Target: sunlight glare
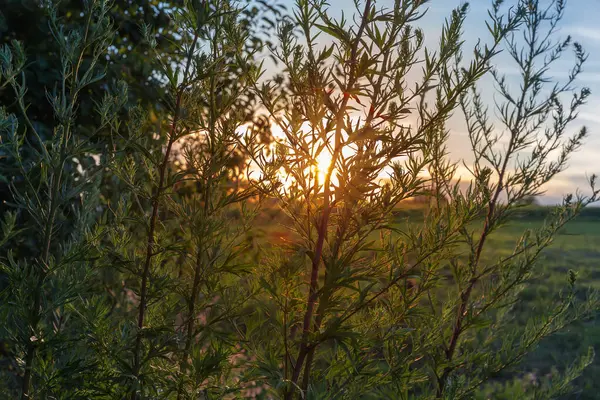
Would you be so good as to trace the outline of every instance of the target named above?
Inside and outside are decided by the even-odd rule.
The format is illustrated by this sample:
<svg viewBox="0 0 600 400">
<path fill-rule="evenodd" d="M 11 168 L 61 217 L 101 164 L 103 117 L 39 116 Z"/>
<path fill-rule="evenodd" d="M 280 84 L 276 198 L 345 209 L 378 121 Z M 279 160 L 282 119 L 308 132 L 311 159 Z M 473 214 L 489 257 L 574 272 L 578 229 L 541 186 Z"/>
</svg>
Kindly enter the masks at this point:
<svg viewBox="0 0 600 400">
<path fill-rule="evenodd" d="M 330 152 L 325 148 L 319 155 L 316 159 L 317 163 L 315 173 L 317 174 L 320 185 L 324 183 L 326 174 L 331 164 L 332 160 L 332 156 Z"/>
</svg>

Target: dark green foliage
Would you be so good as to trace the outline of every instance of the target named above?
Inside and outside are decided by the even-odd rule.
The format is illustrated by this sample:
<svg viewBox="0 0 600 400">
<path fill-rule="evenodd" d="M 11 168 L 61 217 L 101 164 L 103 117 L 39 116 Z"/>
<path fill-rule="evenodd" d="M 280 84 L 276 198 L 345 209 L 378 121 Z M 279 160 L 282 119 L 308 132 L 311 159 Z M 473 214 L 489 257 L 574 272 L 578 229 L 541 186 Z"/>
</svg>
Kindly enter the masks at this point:
<svg viewBox="0 0 600 400">
<path fill-rule="evenodd" d="M 179 27 L 174 23 L 173 15 L 182 7 L 184 2 L 179 0 L 169 1 L 148 0 L 140 1 L 119 0 L 111 2 L 108 15 L 112 22 L 114 31 L 110 45 L 97 61 L 105 73 L 103 79 L 88 85 L 80 95 L 75 122 L 83 135 L 87 135 L 89 140 L 99 140 L 91 134 L 100 123 L 99 116 L 95 108 L 95 102 L 109 91 L 115 90 L 119 82 L 124 82 L 128 85 L 127 103 L 131 106 L 140 106 L 148 116 L 142 126 L 149 139 L 148 145 L 158 149 L 163 143 L 165 137 L 152 135 L 152 131 L 168 129 L 164 125 L 170 113 L 166 85 L 161 64 L 155 56 L 155 52 L 162 54 L 172 63 L 182 62 L 182 55 L 178 50 Z M 9 44 L 14 40 L 25 43 L 26 66 L 23 70 L 28 90 L 23 95 L 24 103 L 28 105 L 28 115 L 41 137 L 45 139 L 53 136 L 54 116 L 52 108 L 46 98 L 46 91 L 55 88 L 61 82 L 60 44 L 52 39 L 48 4 L 35 0 L 16 1 L 8 0 L 0 6 L 0 45 Z M 279 15 L 280 6 L 249 0 L 246 8 L 241 12 L 240 23 L 252 33 L 244 47 L 250 52 L 260 49 L 264 44 L 271 45 L 265 32 Z M 60 18 L 60 24 L 67 29 L 77 29 L 86 23 L 85 2 L 73 0 L 59 1 L 52 8 Z M 11 90 L 4 88 L 0 90 L 0 102 L 22 122 Z M 8 176 L 18 175 L 15 169 L 7 169 L 4 176 L 0 176 L 0 210 L 4 207 L 2 201 L 10 199 L 7 183 Z M 239 178 L 245 162 L 245 154 L 239 152 L 229 161 L 233 177 Z M 249 96 L 237 105 L 247 110 L 246 119 L 253 119 L 256 105 L 253 96 Z M 144 24 L 152 26 L 156 49 L 152 50 L 139 28 Z M 105 179 L 103 194 L 118 192 L 121 188 L 111 186 L 115 183 Z M 264 129 L 263 141 L 268 142 L 272 140 L 269 129 Z M 84 54 L 82 61 L 84 67 L 90 60 L 91 54 Z M 24 149 L 23 157 L 28 157 L 28 150 Z M 125 119 L 126 115 L 121 111 L 120 117 Z"/>
<path fill-rule="evenodd" d="M 50 32 L 61 45 L 58 59 L 62 70 L 60 83 L 46 94 L 54 116 L 51 136 L 41 133 L 29 116 L 25 96 L 27 89 L 22 69 L 26 63 L 24 50 L 18 42 L 3 46 L 1 57 L 3 86 L 13 92 L 13 102 L 20 111 L 21 121 L 2 109 L 2 152 L 4 156 L 2 175 L 12 177 L 7 183 L 12 196 L 7 204 L 14 210 L 5 213 L 6 225 L 11 227 L 14 217 L 17 221 L 18 237 L 8 229 L 3 234 L 7 252 L 2 264 L 3 278 L 7 281 L 2 293 L 3 303 L 12 305 L 3 309 L 5 320 L 1 336 L 8 344 L 8 349 L 19 361 L 23 374 L 20 384 L 13 382 L 8 385 L 9 394 L 20 385 L 21 398 L 61 396 L 66 397 L 76 395 L 95 361 L 82 339 L 88 310 L 77 310 L 82 307 L 80 293 L 85 291 L 95 272 L 92 267 L 95 256 L 92 245 L 102 234 L 102 228 L 96 224 L 101 166 L 97 166 L 90 160 L 99 150 L 94 139 L 104 126 L 110 124 L 115 115 L 104 113 L 102 121 L 90 135 L 79 134 L 76 123 L 80 95 L 87 86 L 102 79 L 104 75 L 97 62 L 110 42 L 112 28 L 106 16 L 108 11 L 105 3 L 89 5 L 86 24 L 72 30 L 65 30 L 51 9 Z M 92 54 L 89 63 L 83 63 L 84 54 Z M 23 237 L 17 246 L 13 240 Z"/>
</svg>

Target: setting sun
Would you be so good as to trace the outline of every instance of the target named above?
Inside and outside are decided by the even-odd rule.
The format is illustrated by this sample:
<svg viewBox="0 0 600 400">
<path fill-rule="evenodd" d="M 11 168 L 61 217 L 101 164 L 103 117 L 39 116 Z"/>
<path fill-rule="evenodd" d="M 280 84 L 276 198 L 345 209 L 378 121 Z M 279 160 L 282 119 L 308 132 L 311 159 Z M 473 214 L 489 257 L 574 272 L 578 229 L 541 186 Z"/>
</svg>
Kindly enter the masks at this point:
<svg viewBox="0 0 600 400">
<path fill-rule="evenodd" d="M 332 156 L 330 152 L 325 148 L 319 155 L 316 159 L 317 163 L 315 170 L 316 169 L 317 176 L 320 184 L 323 184 L 327 172 L 331 164 L 332 160 Z M 336 177 L 332 177 L 333 179 Z"/>
</svg>

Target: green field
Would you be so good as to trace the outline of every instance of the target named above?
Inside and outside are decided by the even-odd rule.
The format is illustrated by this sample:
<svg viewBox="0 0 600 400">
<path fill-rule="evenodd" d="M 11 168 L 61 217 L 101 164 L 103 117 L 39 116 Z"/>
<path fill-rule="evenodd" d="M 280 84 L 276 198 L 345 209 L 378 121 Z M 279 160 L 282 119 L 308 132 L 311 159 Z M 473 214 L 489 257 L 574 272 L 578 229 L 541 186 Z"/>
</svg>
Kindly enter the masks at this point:
<svg viewBox="0 0 600 400">
<path fill-rule="evenodd" d="M 589 289 L 600 290 L 600 208 L 587 208 L 577 219 L 571 222 L 559 232 L 551 246 L 543 252 L 537 264 L 533 279 L 521 294 L 521 302 L 516 309 L 514 324 L 522 324 L 530 318 L 547 311 L 560 292 L 567 287 L 568 270 L 573 270 L 578 273 L 577 288 L 583 297 Z M 502 375 L 477 395 L 478 400 L 496 399 L 505 400 L 518 399 L 520 390 L 526 385 L 535 385 L 540 381 L 552 376 L 553 371 L 563 371 L 581 355 L 586 353 L 590 345 L 594 348 L 596 355 L 593 363 L 575 383 L 576 392 L 567 398 L 585 400 L 600 399 L 600 309 L 596 319 L 576 324 L 544 341 L 523 363 Z M 540 227 L 551 208 L 545 207 L 535 207 L 527 210 L 489 237 L 483 256 L 483 262 L 511 254 L 515 244 L 525 230 Z M 270 242 L 294 240 L 287 225 L 280 220 L 281 216 L 273 209 L 263 221 L 270 220 L 262 229 L 263 240 Z M 398 224 L 419 220 L 424 210 L 417 208 L 406 208 L 397 211 L 396 216 Z M 510 394 L 500 398 L 498 393 L 507 389 Z M 498 390 L 500 385 L 504 386 L 504 390 Z"/>
<path fill-rule="evenodd" d="M 519 323 L 545 309 L 565 286 L 569 269 L 578 271 L 578 283 L 582 296 L 588 288 L 600 290 L 600 214 L 595 210 L 589 210 L 567 226 L 555 237 L 554 243 L 542 255 L 538 262 L 535 277 L 521 295 L 522 303 L 519 307 L 515 323 Z M 576 324 L 544 341 L 512 374 L 522 377 L 518 384 L 529 382 L 534 385 L 537 378 L 550 374 L 553 368 L 562 370 L 592 345 L 597 355 L 593 364 L 587 368 L 583 376 L 576 382 L 577 392 L 568 398 L 575 399 L 600 399 L 600 329 L 600 312 L 596 320 Z M 503 228 L 490 238 L 486 256 L 491 258 L 503 253 L 510 252 L 516 240 L 524 230 L 535 227 L 542 223 L 542 217 L 533 215 L 524 217 Z"/>
</svg>

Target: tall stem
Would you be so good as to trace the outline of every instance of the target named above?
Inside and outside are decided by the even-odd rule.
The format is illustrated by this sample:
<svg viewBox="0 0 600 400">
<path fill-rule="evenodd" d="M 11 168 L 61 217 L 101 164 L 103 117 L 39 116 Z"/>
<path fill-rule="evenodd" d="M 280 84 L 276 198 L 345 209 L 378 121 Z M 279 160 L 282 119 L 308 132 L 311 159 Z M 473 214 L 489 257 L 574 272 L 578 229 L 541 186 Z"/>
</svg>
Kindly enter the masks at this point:
<svg viewBox="0 0 600 400">
<path fill-rule="evenodd" d="M 204 273 L 203 254 L 204 250 L 203 239 L 198 245 L 196 261 L 194 268 L 194 279 L 188 305 L 188 318 L 186 330 L 186 339 L 181 361 L 180 366 L 180 372 L 182 375 L 178 389 L 177 400 L 182 400 L 184 391 L 184 383 L 183 374 L 186 373 L 194 336 L 196 312 L 195 303 L 199 293 L 201 280 Z M 209 119 L 208 140 L 209 154 L 214 155 L 214 150 L 213 146 L 215 138 L 216 122 L 218 115 L 216 100 L 216 87 L 217 81 L 215 75 L 211 73 L 210 78 L 210 108 Z M 204 199 L 204 205 L 202 215 L 204 222 L 212 211 L 211 206 L 211 187 L 213 183 L 212 174 L 212 163 L 213 159 L 211 156 L 209 163 L 207 182 L 203 195 Z M 212 38 L 212 56 L 215 61 L 218 57 L 218 42 L 220 31 L 217 27 Z"/>
<path fill-rule="evenodd" d="M 498 182 L 492 198 L 489 204 L 482 232 L 480 236 L 471 267 L 471 278 L 467 287 L 460 295 L 460 302 L 450 340 L 446 353 L 446 358 L 449 363 L 453 359 L 460 336 L 463 331 L 463 324 L 472 291 L 479 280 L 476 273 L 483 249 L 486 241 L 494 222 L 493 220 L 498 200 L 504 185 L 504 178 L 508 167 L 508 163 L 512 153 L 514 144 L 518 133 L 513 131 L 506 155 L 499 173 Z M 449 366 L 438 379 L 438 387 L 436 397 L 441 398 L 444 392 L 447 379 L 452 370 Z M 521 98 L 521 105 L 524 100 L 524 94 Z"/>
<path fill-rule="evenodd" d="M 480 278 L 477 274 L 477 270 L 485 243 L 494 224 L 494 216 L 500 195 L 504 187 L 504 181 L 510 159 L 515 151 L 520 132 L 529 117 L 525 107 L 526 98 L 532 85 L 530 77 L 536 55 L 534 50 L 537 34 L 537 27 L 533 26 L 529 28 L 531 32 L 531 40 L 524 67 L 523 84 L 520 95 L 516 103 L 516 113 L 513 124 L 508 125 L 511 135 L 504 160 L 497 170 L 498 174 L 498 183 L 489 204 L 482 232 L 480 236 L 473 260 L 470 265 L 471 269 L 471 278 L 467 287 L 460 295 L 460 301 L 446 354 L 446 359 L 450 363 L 454 356 L 459 340 L 464 328 L 464 320 L 471 295 L 474 288 Z M 452 371 L 452 367 L 446 367 L 443 373 L 438 379 L 438 388 L 436 394 L 437 399 L 443 397 L 447 379 Z"/>
<path fill-rule="evenodd" d="M 41 318 L 40 311 L 42 296 L 43 286 L 49 261 L 57 208 L 59 208 L 58 199 L 61 186 L 68 142 L 71 134 L 71 124 L 67 122 L 59 146 L 58 165 L 54 166 L 51 180 L 50 197 L 48 203 L 48 216 L 43 230 L 44 234 L 42 242 L 42 253 L 39 274 L 34 292 L 34 299 L 30 324 L 30 333 L 25 360 L 25 369 L 21 391 L 21 400 L 30 399 L 30 392 L 33 366 L 37 347 L 36 335 L 39 322 Z M 70 100 L 72 105 L 76 103 L 80 89 L 73 89 L 78 87 L 78 75 L 87 46 L 88 36 L 92 20 L 92 13 L 90 12 L 86 22 L 84 38 L 78 61 L 72 72 L 71 81 Z M 27 124 L 38 140 L 44 154 L 49 157 L 49 153 L 29 118 L 21 96 L 15 88 L 20 109 Z M 63 95 L 67 101 L 65 89 L 67 82 L 67 74 L 65 73 L 62 80 Z"/>
<path fill-rule="evenodd" d="M 166 172 L 168 165 L 173 144 L 177 139 L 177 134 L 181 104 L 183 94 L 187 87 L 187 81 L 188 77 L 194 50 L 198 39 L 198 34 L 196 33 L 189 51 L 182 82 L 177 91 L 173 119 L 170 130 L 169 138 L 163 159 L 159 169 L 159 180 L 152 201 L 152 211 L 148 233 L 145 259 L 142 272 L 142 280 L 137 325 L 138 331 L 136 337 L 134 351 L 133 376 L 138 380 L 141 367 L 141 359 L 142 331 L 144 323 L 148 298 L 148 282 L 155 244 L 155 234 L 161 195 L 165 189 L 164 184 Z M 131 397 L 132 400 L 136 400 L 138 392 L 134 390 Z"/>
<path fill-rule="evenodd" d="M 194 335 L 195 323 L 195 304 L 199 287 L 200 285 L 202 273 L 202 243 L 198 247 L 192 290 L 190 295 L 188 307 L 188 317 L 186 329 L 186 338 L 185 345 L 180 365 L 180 372 L 182 375 L 186 373 L 187 369 L 189 355 Z M 184 387 L 184 381 L 183 376 L 181 377 L 178 389 L 177 400 L 183 399 Z"/>
<path fill-rule="evenodd" d="M 331 162 L 325 176 L 324 187 L 324 198 L 323 211 L 317 229 L 317 240 L 311 264 L 310 280 L 306 311 L 304 315 L 301 341 L 298 356 L 294 367 L 291 382 L 296 386 L 308 354 L 311 348 L 308 343 L 308 337 L 311 331 L 315 305 L 318 295 L 318 278 L 324 242 L 327 235 L 329 219 L 332 209 L 330 201 L 331 193 L 331 178 L 338 158 L 342 151 L 342 130 L 345 114 L 350 97 L 350 91 L 356 83 L 356 58 L 361 37 L 369 19 L 369 13 L 373 0 L 367 0 L 365 5 L 357 35 L 353 44 L 350 56 L 350 67 L 349 78 L 343 95 L 343 99 L 336 118 L 335 144 Z M 285 400 L 292 400 L 294 391 L 291 387 L 285 394 Z M 310 374 L 310 365 L 305 370 L 305 374 Z M 309 377 L 304 379 L 308 385 Z"/>
</svg>

